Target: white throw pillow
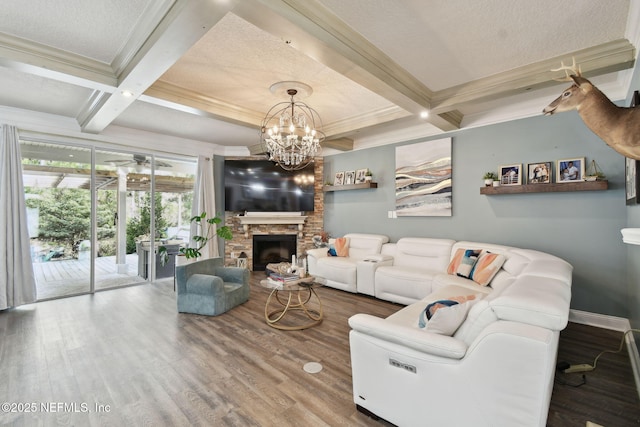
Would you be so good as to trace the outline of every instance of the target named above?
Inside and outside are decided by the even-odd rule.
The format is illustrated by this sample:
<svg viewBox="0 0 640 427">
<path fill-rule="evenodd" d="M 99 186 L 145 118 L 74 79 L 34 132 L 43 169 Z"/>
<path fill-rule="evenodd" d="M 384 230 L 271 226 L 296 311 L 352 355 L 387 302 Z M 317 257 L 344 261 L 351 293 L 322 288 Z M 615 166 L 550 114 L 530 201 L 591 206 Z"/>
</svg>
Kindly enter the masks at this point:
<svg viewBox="0 0 640 427">
<path fill-rule="evenodd" d="M 464 321 L 471 307 L 476 300 L 471 300 L 461 304 L 457 304 L 447 307 L 439 308 L 433 315 L 431 319 L 426 322 L 425 330 L 431 332 L 449 336 L 452 336 Z"/>
</svg>

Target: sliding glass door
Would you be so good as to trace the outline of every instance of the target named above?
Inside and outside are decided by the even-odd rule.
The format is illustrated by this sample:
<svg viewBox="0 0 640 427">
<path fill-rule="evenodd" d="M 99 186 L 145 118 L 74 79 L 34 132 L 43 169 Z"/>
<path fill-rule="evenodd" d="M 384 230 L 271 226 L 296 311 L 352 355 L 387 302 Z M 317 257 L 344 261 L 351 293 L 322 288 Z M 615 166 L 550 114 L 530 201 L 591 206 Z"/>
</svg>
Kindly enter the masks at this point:
<svg viewBox="0 0 640 427">
<path fill-rule="evenodd" d="M 75 295 L 165 278 L 173 278 L 175 261 L 179 248 L 188 242 L 188 229 L 196 165 L 195 161 L 160 158 L 145 153 L 130 153 L 86 146 L 23 138 L 21 145 L 23 160 L 23 173 L 33 260 L 39 300 Z M 156 256 L 159 244 L 167 247 L 170 255 L 168 263 Z"/>
<path fill-rule="evenodd" d="M 85 293 L 91 291 L 91 257 L 83 253 L 86 243 L 91 241 L 91 160 L 92 152 L 90 148 L 67 145 L 55 145 L 34 141 L 20 143 L 23 159 L 23 173 L 32 257 L 36 279 L 38 300 Z"/>
<path fill-rule="evenodd" d="M 149 202 L 151 195 L 151 185 L 153 174 L 146 156 L 142 154 L 134 154 L 105 150 L 97 150 L 95 178 L 96 184 L 96 221 L 97 225 L 96 236 L 97 241 L 95 285 L 96 290 L 108 289 L 143 282 L 149 279 L 148 270 L 148 258 L 141 253 L 138 241 L 147 240 L 150 233 L 151 204 Z"/>
</svg>

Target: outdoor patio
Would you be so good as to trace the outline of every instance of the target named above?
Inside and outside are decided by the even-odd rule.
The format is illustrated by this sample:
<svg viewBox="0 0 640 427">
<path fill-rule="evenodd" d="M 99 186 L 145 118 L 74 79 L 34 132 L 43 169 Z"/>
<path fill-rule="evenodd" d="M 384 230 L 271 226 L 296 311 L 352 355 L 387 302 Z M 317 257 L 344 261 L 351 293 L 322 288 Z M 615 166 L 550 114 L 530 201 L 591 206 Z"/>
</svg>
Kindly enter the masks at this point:
<svg viewBox="0 0 640 427">
<path fill-rule="evenodd" d="M 37 289 L 37 296 L 38 300 L 46 299 L 89 292 L 90 274 L 90 260 L 82 261 L 75 259 L 68 260 L 54 260 L 46 262 L 37 262 L 33 263 Z M 115 261 L 115 256 L 105 257 L 97 257 L 95 265 L 95 290 L 105 289 L 145 282 L 146 280 L 138 275 L 138 254 L 128 254 L 126 258 L 127 274 L 118 273 Z"/>
</svg>

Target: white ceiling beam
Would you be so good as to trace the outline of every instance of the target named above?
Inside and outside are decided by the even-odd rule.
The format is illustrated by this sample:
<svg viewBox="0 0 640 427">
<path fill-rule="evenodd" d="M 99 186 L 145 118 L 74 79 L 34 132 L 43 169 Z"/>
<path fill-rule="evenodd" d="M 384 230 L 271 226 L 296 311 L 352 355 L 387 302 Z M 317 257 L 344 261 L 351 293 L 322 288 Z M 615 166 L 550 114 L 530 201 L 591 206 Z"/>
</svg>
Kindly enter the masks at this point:
<svg viewBox="0 0 640 427">
<path fill-rule="evenodd" d="M 223 2 L 178 0 L 155 29 L 139 51 L 124 68 L 119 80 L 117 89 L 97 108 L 85 115 L 85 119 L 81 124 L 82 130 L 86 132 L 99 133 L 105 128 L 127 108 L 167 70 L 194 44 L 233 7 L 234 1 Z M 128 91 L 134 96 L 126 96 Z"/>
<path fill-rule="evenodd" d="M 397 105 L 411 114 L 418 115 L 422 112 L 430 109 L 433 92 L 360 34 L 337 17 L 319 2 L 314 0 L 254 0 L 241 3 L 232 11 L 261 29 L 285 40 L 295 48 L 330 68 Z M 428 120 L 445 131 L 459 128 L 459 122 L 451 121 L 451 117 L 432 114 Z"/>
<path fill-rule="evenodd" d="M 621 39 L 596 46 L 548 59 L 453 87 L 437 92 L 433 98 L 432 110 L 434 113 L 450 111 L 464 106 L 464 104 L 500 98 L 560 84 L 556 79 L 565 77 L 564 71 L 554 72 L 550 70 L 559 68 L 562 61 L 566 65 L 571 65 L 573 57 L 581 69 L 583 76 L 588 77 L 619 71 L 633 67 L 636 53 L 633 45 L 627 39 Z"/>
<path fill-rule="evenodd" d="M 322 143 L 323 148 L 330 148 L 335 149 L 341 151 L 349 151 L 353 150 L 354 144 L 354 140 L 350 138 L 343 137 L 343 138 L 330 139 L 326 140 Z"/>
</svg>

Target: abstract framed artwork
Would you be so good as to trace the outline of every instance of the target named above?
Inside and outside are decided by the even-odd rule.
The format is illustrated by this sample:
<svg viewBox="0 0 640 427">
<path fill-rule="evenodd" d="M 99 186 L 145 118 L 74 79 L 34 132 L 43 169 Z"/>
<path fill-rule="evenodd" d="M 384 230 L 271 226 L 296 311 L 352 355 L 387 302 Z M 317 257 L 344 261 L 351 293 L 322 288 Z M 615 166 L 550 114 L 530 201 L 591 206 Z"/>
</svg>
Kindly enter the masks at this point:
<svg viewBox="0 0 640 427">
<path fill-rule="evenodd" d="M 522 164 L 513 164 L 511 165 L 504 165 L 499 168 L 500 185 L 522 185 Z"/>
<path fill-rule="evenodd" d="M 340 186 L 344 184 L 344 182 L 345 172 L 341 171 L 342 172 L 336 172 L 334 178 L 334 186 Z"/>
<path fill-rule="evenodd" d="M 395 171 L 396 199 L 396 216 L 452 216 L 452 163 L 451 158 L 452 146 L 451 137 L 419 143 L 396 147 L 396 167 Z"/>
<path fill-rule="evenodd" d="M 585 160 L 584 156 L 579 158 L 563 159 L 556 161 L 556 183 L 563 183 L 578 182 L 582 181 L 585 174 Z"/>
<path fill-rule="evenodd" d="M 357 184 L 364 183 L 367 170 L 369 169 L 365 168 L 363 169 L 358 169 L 356 172 L 356 179 L 355 183 Z"/>
</svg>

